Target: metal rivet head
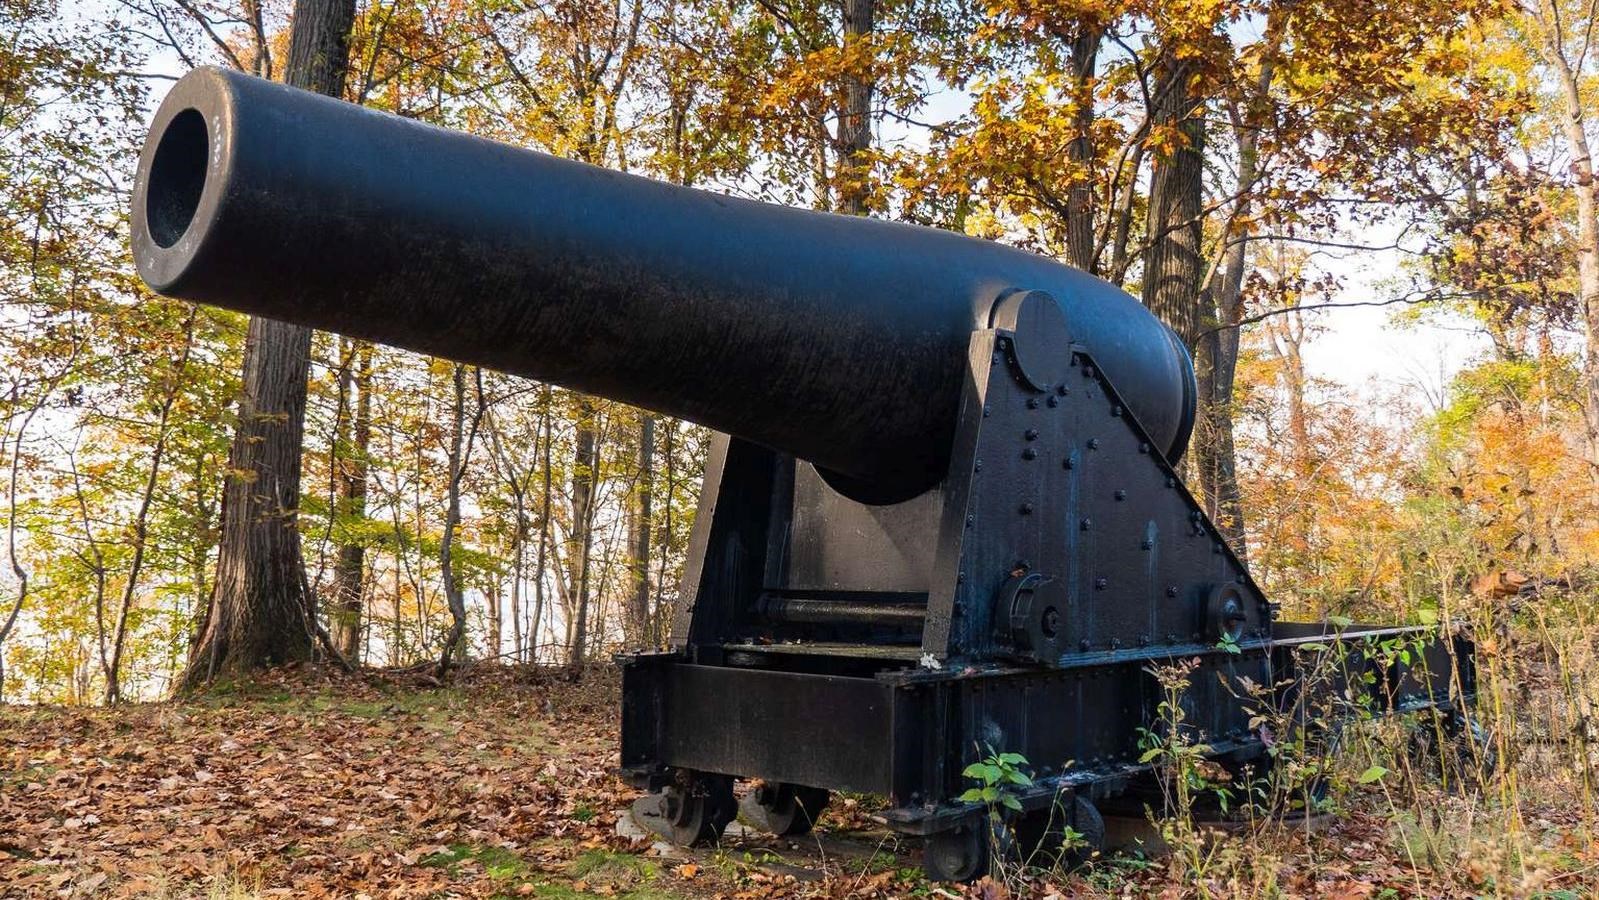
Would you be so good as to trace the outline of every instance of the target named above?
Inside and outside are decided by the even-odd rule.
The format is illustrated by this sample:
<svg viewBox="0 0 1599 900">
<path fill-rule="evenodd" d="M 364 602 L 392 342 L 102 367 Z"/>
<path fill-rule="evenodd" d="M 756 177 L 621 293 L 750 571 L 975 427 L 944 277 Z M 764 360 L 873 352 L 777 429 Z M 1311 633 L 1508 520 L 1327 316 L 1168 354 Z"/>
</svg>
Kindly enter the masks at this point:
<svg viewBox="0 0 1599 900">
<path fill-rule="evenodd" d="M 1061 462 L 1064 469 L 1070 470 L 1075 468 L 1075 459 L 1068 457 Z"/>
<path fill-rule="evenodd" d="M 1176 478 L 1169 475 L 1166 479 L 1166 488 L 1176 488 Z"/>
<path fill-rule="evenodd" d="M 1120 405 L 1114 405 L 1111 410 L 1111 415 L 1114 417 L 1121 417 L 1123 410 Z"/>
<path fill-rule="evenodd" d="M 1088 639 L 1084 639 L 1079 642 L 1080 649 L 1084 651 L 1091 649 L 1092 644 Z M 1078 678 L 1081 679 L 1081 673 L 1078 673 Z"/>
<path fill-rule="evenodd" d="M 1150 445 L 1146 442 L 1141 442 L 1139 446 L 1139 453 L 1147 455 L 1150 451 Z"/>
<path fill-rule="evenodd" d="M 1029 398 L 1026 404 L 1028 409 L 1036 409 L 1040 406 L 1037 398 Z"/>
<path fill-rule="evenodd" d="M 1029 447 L 1024 449 L 1022 455 L 1024 459 L 1031 460 L 1035 459 L 1037 456 L 1037 450 L 1031 447 Z"/>
<path fill-rule="evenodd" d="M 982 459 L 978 459 L 974 461 L 973 472 L 982 472 Z"/>
<path fill-rule="evenodd" d="M 1084 517 L 1080 523 L 1080 529 L 1084 531 L 1090 530 L 1092 526 L 1091 518 Z"/>
<path fill-rule="evenodd" d="M 1030 441 L 1035 440 L 1039 437 L 1040 433 L 1038 429 L 1027 429 L 1024 434 L 1025 438 Z"/>
<path fill-rule="evenodd" d="M 1060 396 L 1065 396 L 1069 395 L 1069 387 L 1063 383 L 1056 387 L 1056 393 Z"/>
<path fill-rule="evenodd" d="M 1153 549 L 1154 542 L 1147 538 L 1142 541 L 1142 549 L 1147 550 Z"/>
<path fill-rule="evenodd" d="M 1119 489 L 1114 492 L 1114 496 L 1117 501 L 1125 501 L 1127 497 L 1127 491 Z"/>
<path fill-rule="evenodd" d="M 1095 588 L 1102 591 L 1108 587 L 1108 579 L 1105 577 L 1098 577 L 1095 581 Z"/>
<path fill-rule="evenodd" d="M 1095 438 L 1090 438 L 1087 443 L 1088 449 L 1098 449 L 1100 445 L 1099 439 Z"/>
<path fill-rule="evenodd" d="M 1170 598 L 1174 598 L 1178 596 L 1178 586 L 1172 585 L 1166 588 L 1166 596 Z"/>
<path fill-rule="evenodd" d="M 1059 404 L 1059 397 L 1052 395 L 1047 398 L 1046 403 L 1050 408 L 1056 408 Z"/>
<path fill-rule="evenodd" d="M 988 418 L 991 414 L 991 408 L 989 404 L 985 404 L 983 408 L 983 416 Z"/>
<path fill-rule="evenodd" d="M 1034 510 L 1034 505 L 1030 502 L 1025 502 L 1020 505 L 1019 510 L 1022 515 L 1030 515 Z"/>
</svg>

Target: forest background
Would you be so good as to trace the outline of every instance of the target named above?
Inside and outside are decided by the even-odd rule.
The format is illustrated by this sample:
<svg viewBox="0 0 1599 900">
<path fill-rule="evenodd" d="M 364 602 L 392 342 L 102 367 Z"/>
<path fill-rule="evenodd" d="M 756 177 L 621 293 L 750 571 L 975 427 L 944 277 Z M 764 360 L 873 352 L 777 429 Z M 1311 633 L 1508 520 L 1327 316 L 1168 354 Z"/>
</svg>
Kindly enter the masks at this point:
<svg viewBox="0 0 1599 900">
<path fill-rule="evenodd" d="M 1599 9 L 1592 0 L 550 0 L 319 0 L 349 19 L 348 63 L 324 81 L 352 102 L 587 162 L 760 200 L 909 221 L 1015 244 L 1081 267 L 1136 294 L 1189 342 L 1200 374 L 1202 411 L 1186 475 L 1260 582 L 1292 617 L 1414 622 L 1474 618 L 1488 654 L 1530 642 L 1568 673 L 1591 672 L 1599 539 L 1599 214 L 1591 151 L 1599 108 Z M 125 216 L 144 123 L 175 74 L 209 63 L 281 79 L 291 64 L 287 0 L 9 0 L 0 7 L 0 213 L 0 698 L 85 705 L 164 697 L 184 683 L 322 655 L 369 667 L 446 666 L 466 660 L 582 665 L 621 647 L 663 643 L 710 435 L 698 426 L 514 377 L 155 297 L 132 275 Z M 1445 328 L 1474 336 L 1441 380 L 1358 386 L 1319 375 L 1305 360 L 1349 306 L 1375 307 L 1419 347 Z M 1557 729 L 1590 721 L 1596 681 L 1573 675 L 1563 693 Z M 269 409 L 252 385 L 305 383 L 304 400 Z"/>
</svg>

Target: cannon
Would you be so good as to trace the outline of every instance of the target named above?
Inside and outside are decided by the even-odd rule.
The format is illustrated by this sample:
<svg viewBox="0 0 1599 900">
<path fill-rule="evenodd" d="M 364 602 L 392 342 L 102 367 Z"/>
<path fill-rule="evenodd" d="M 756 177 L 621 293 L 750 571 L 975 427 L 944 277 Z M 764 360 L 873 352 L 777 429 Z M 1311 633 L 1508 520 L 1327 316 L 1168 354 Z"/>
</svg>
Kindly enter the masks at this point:
<svg viewBox="0 0 1599 900">
<path fill-rule="evenodd" d="M 833 790 L 875 792 L 888 798 L 890 826 L 926 838 L 926 868 L 935 878 L 966 879 L 981 871 L 992 835 L 983 806 L 962 800 L 965 766 L 991 751 L 1021 753 L 1035 769 L 1033 784 L 1014 797 L 1021 826 L 1062 809 L 1076 833 L 1098 835 L 1099 808 L 1155 776 L 1142 743 L 1157 728 L 1161 694 L 1149 667 L 1172 659 L 1198 659 L 1186 718 L 1213 758 L 1236 765 L 1266 753 L 1244 685 L 1293 692 L 1300 663 L 1295 647 L 1412 631 L 1285 623 L 1184 484 L 1177 469 L 1196 416 L 1193 366 L 1181 341 L 1133 298 L 1108 283 L 1034 254 L 940 230 L 751 202 L 594 167 L 421 124 L 233 72 L 199 68 L 175 84 L 154 117 L 132 197 L 131 244 L 138 272 L 155 291 L 528 376 L 701 423 L 719 433 L 708 461 L 669 650 L 622 655 L 620 770 L 647 791 L 659 829 L 685 844 L 717 839 L 736 812 L 734 781 L 758 782 L 745 801 L 774 832 L 807 830 Z M 1383 709 L 1462 710 L 1475 691 L 1469 642 L 1445 637 L 1400 660 L 1370 658 L 1354 684 Z"/>
</svg>

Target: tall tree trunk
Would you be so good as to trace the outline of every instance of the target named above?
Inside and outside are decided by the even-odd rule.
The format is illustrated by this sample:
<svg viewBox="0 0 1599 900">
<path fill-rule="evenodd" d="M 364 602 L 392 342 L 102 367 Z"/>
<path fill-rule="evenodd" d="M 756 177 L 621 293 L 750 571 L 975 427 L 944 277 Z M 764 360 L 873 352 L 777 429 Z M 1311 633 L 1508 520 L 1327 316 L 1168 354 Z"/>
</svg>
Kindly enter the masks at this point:
<svg viewBox="0 0 1599 900">
<path fill-rule="evenodd" d="M 1143 302 L 1192 349 L 1199 334 L 1204 287 L 1205 262 L 1202 255 L 1203 159 L 1206 138 L 1202 104 L 1192 95 L 1190 66 L 1169 49 L 1160 56 L 1152 117 L 1157 126 L 1174 128 L 1179 137 L 1174 146 L 1165 146 L 1153 154 L 1142 294 Z"/>
<path fill-rule="evenodd" d="M 628 642 L 636 646 L 650 643 L 650 578 L 651 542 L 653 526 L 653 484 L 655 419 L 651 414 L 641 411 L 638 462 L 639 468 L 636 483 L 630 535 L 632 555 L 629 568 L 633 579 L 628 612 L 625 620 Z"/>
<path fill-rule="evenodd" d="M 553 412 L 552 408 L 553 392 L 549 385 L 545 385 L 542 393 L 541 428 L 543 435 L 541 458 L 542 474 L 539 538 L 535 563 L 535 605 L 529 631 L 530 662 L 538 663 L 539 640 L 546 603 L 546 573 L 549 546 L 553 488 L 552 473 Z"/>
<path fill-rule="evenodd" d="M 571 580 L 576 592 L 575 607 L 568 658 L 570 668 L 575 675 L 583 669 L 586 655 L 590 585 L 594 488 L 597 478 L 596 404 L 592 398 L 580 395 L 575 436 L 574 469 L 572 476 L 572 523 L 569 560 L 574 569 Z"/>
<path fill-rule="evenodd" d="M 1202 500 L 1209 515 L 1236 552 L 1245 553 L 1243 514 L 1237 481 L 1231 405 L 1237 358 L 1237 329 L 1222 327 L 1203 251 L 1203 170 L 1206 135 L 1204 102 L 1194 89 L 1194 71 L 1168 47 L 1159 56 L 1152 120 L 1157 128 L 1174 128 L 1178 138 L 1175 146 L 1163 147 L 1153 155 L 1143 290 L 1143 302 L 1175 332 L 1194 353 L 1199 394 L 1190 458 Z M 1230 306 L 1228 315 L 1236 315 L 1237 306 Z"/>
<path fill-rule="evenodd" d="M 1070 42 L 1068 65 L 1072 76 L 1074 135 L 1066 150 L 1073 174 L 1067 196 L 1066 247 L 1067 263 L 1098 275 L 1096 243 L 1094 163 L 1095 151 L 1092 133 L 1095 117 L 1094 77 L 1103 30 L 1097 22 L 1085 22 Z"/>
<path fill-rule="evenodd" d="M 354 416 L 344 451 L 335 461 L 337 482 L 336 513 L 356 524 L 365 517 L 371 428 L 371 344 L 363 341 L 351 341 L 340 377 L 342 393 L 347 399 L 352 391 L 356 394 Z M 345 659 L 353 663 L 359 661 L 362 626 L 365 556 L 364 543 L 348 536 L 338 549 L 333 582 L 335 609 L 329 619 L 334 644 Z"/>
<path fill-rule="evenodd" d="M 1561 125 L 1565 133 L 1570 154 L 1578 223 L 1577 251 L 1579 308 L 1582 313 L 1585 337 L 1582 369 L 1585 392 L 1585 414 L 1587 445 L 1592 476 L 1599 478 L 1599 184 L 1586 124 L 1587 109 L 1583 99 L 1579 73 L 1573 69 L 1561 40 L 1561 30 L 1548 17 L 1540 16 L 1544 42 L 1544 56 L 1555 73 L 1562 103 Z M 1592 52 L 1593 47 L 1584 45 L 1579 53 Z"/>
<path fill-rule="evenodd" d="M 461 486 L 483 412 L 481 370 L 474 370 L 478 384 L 476 406 L 471 421 L 467 422 L 467 366 L 457 363 L 453 368 L 452 422 L 447 457 L 448 471 L 446 513 L 439 553 L 441 578 L 451 621 L 436 668 L 436 675 L 443 676 L 457 656 L 461 654 L 466 628 L 466 612 L 463 590 L 453 557 L 454 543 L 461 519 Z"/>
<path fill-rule="evenodd" d="M 839 165 L 837 174 L 840 181 L 839 212 L 852 215 L 866 215 L 869 210 L 872 132 L 871 108 L 874 85 L 871 76 L 850 75 L 845 78 L 843 107 L 838 126 Z M 843 34 L 846 48 L 870 38 L 874 28 L 875 0 L 842 0 Z"/>
<path fill-rule="evenodd" d="M 311 659 L 315 646 L 314 598 L 308 594 L 296 524 L 311 334 L 310 328 L 252 317 L 246 336 L 242 394 L 224 489 L 222 537 L 210 606 L 191 654 L 185 685 L 196 688 L 220 674 L 246 673 L 271 665 Z M 355 14 L 355 0 L 295 0 L 285 80 L 291 85 L 337 98 L 342 94 L 348 58 L 348 41 Z"/>
<path fill-rule="evenodd" d="M 1293 3 L 1273 4 L 1266 16 L 1266 51 L 1255 77 L 1254 93 L 1231 105 L 1232 127 L 1238 151 L 1236 201 L 1221 239 L 1219 262 L 1206 308 L 1207 320 L 1195 350 L 1196 374 L 1199 390 L 1194 457 L 1200 496 L 1208 514 L 1240 558 L 1248 556 L 1241 488 L 1237 476 L 1233 407 L 1241 335 L 1242 289 L 1247 262 L 1249 223 L 1254 207 L 1254 195 L 1259 179 L 1259 136 L 1267 123 L 1269 93 L 1274 81 L 1279 53 Z"/>
</svg>

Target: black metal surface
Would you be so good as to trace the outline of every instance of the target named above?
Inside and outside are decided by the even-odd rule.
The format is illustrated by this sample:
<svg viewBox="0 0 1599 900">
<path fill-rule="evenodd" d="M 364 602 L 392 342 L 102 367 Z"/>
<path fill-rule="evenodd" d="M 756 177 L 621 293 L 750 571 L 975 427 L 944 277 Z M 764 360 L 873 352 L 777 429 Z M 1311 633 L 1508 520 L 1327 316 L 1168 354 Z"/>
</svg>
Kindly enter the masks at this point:
<svg viewBox="0 0 1599 900">
<path fill-rule="evenodd" d="M 761 614 L 770 621 L 792 623 L 883 625 L 921 628 L 926 614 L 926 595 L 912 595 L 920 600 L 876 599 L 869 595 L 828 598 L 768 594 L 762 596 L 759 606 Z"/>
<path fill-rule="evenodd" d="M 944 231 L 753 203 L 596 168 L 439 129 L 235 73 L 199 68 L 176 84 L 157 113 L 141 163 L 132 212 L 133 253 L 140 273 L 159 292 L 323 328 L 542 379 L 689 419 L 816 462 L 858 497 L 901 499 L 933 486 L 944 476 L 972 329 L 988 327 L 995 298 L 1014 287 L 1051 291 L 1077 338 L 1095 349 L 1162 452 L 1178 455 L 1191 422 L 1192 367 L 1167 330 L 1129 295 L 1090 276 L 1033 254 Z"/>
</svg>

